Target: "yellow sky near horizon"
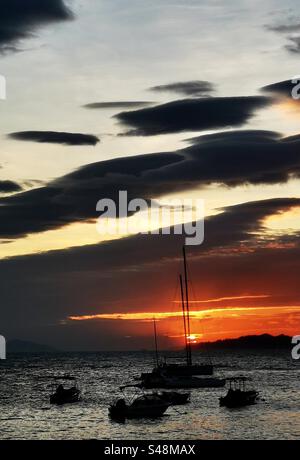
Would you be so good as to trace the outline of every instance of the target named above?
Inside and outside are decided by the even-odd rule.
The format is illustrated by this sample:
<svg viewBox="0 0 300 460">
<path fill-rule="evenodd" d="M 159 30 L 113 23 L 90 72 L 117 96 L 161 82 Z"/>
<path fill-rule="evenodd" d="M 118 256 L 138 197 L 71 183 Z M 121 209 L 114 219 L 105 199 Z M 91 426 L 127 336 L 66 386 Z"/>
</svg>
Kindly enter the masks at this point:
<svg viewBox="0 0 300 460">
<path fill-rule="evenodd" d="M 33 234 L 13 240 L 8 240 L 7 244 L 1 244 L 1 250 L 0 259 L 50 251 L 95 244 L 125 237 L 129 235 L 127 231 L 115 235 L 97 232 L 97 220 L 93 223 L 77 222 L 58 229 Z M 300 198 L 300 189 L 298 180 L 294 179 L 280 186 L 275 185 L 264 186 L 262 191 L 261 186 L 240 186 L 230 189 L 224 187 L 210 186 L 203 189 L 197 189 L 167 196 L 155 201 L 163 205 L 167 204 L 168 200 L 179 199 L 204 200 L 205 219 L 222 212 L 224 207 L 241 204 L 245 202 L 280 197 Z M 264 224 L 269 236 L 278 232 L 285 232 L 300 231 L 300 207 L 295 207 L 294 209 L 275 214 L 265 219 Z M 140 213 L 127 219 L 122 219 L 125 226 L 129 224 L 131 228 L 146 231 L 159 228 L 163 225 L 156 225 L 158 221 L 149 222 L 148 217 L 145 213 Z M 184 222 L 179 215 L 175 216 L 175 223 Z"/>
</svg>

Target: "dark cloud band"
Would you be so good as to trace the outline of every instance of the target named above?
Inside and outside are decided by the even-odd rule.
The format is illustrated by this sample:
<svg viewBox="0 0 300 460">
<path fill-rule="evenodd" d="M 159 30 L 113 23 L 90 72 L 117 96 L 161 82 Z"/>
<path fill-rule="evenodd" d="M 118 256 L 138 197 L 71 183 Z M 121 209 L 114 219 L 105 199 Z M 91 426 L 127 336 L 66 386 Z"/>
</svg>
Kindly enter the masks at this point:
<svg viewBox="0 0 300 460">
<path fill-rule="evenodd" d="M 17 183 L 13 181 L 7 180 L 0 180 L 0 193 L 9 193 L 18 192 L 22 190 L 22 187 Z"/>
<path fill-rule="evenodd" d="M 254 115 L 255 111 L 268 105 L 271 101 L 267 98 L 262 96 L 250 96 L 248 97 L 239 97 L 199 98 L 179 100 L 152 107 L 134 111 L 121 113 L 115 116 L 121 124 L 130 129 L 125 133 L 128 135 L 134 135 L 145 136 L 205 130 L 225 128 L 235 126 L 241 126 L 249 120 Z"/>
<path fill-rule="evenodd" d="M 88 134 L 74 133 L 63 132 L 43 131 L 26 131 L 13 133 L 9 135 L 12 139 L 22 141 L 29 141 L 41 143 L 52 143 L 72 146 L 87 145 L 91 145 L 95 146 L 99 142 L 99 138 L 93 135 Z"/>
<path fill-rule="evenodd" d="M 300 97 L 300 76 L 295 76 L 288 80 L 283 81 L 274 83 L 261 88 L 261 91 L 267 94 L 268 93 L 273 96 L 282 97 L 295 101 L 299 101 Z"/>
<path fill-rule="evenodd" d="M 5 0 L 1 0 L 0 29 L 0 52 L 9 52 L 17 49 L 16 46 L 21 40 L 32 37 L 35 31 L 40 27 L 49 23 L 60 21 L 64 21 L 72 19 L 73 15 L 63 0 Z"/>
<path fill-rule="evenodd" d="M 149 91 L 160 92 L 171 92 L 187 96 L 207 96 L 215 91 L 215 87 L 212 83 L 208 81 L 195 80 L 193 81 L 189 81 L 172 83 L 164 85 L 155 86 L 150 88 Z"/>
<path fill-rule="evenodd" d="M 42 187 L 0 200 L 0 237 L 10 238 L 61 227 L 70 223 L 97 218 L 96 203 L 103 198 L 110 198 L 118 202 L 118 190 L 128 190 L 128 198 L 155 199 L 170 193 L 183 191 L 211 184 L 220 184 L 230 186 L 246 184 L 268 184 L 283 183 L 294 177 L 300 177 L 300 137 L 283 138 L 277 133 L 265 131 L 231 131 L 195 138 L 190 146 L 175 152 L 166 152 L 122 158 L 87 165 Z"/>
</svg>

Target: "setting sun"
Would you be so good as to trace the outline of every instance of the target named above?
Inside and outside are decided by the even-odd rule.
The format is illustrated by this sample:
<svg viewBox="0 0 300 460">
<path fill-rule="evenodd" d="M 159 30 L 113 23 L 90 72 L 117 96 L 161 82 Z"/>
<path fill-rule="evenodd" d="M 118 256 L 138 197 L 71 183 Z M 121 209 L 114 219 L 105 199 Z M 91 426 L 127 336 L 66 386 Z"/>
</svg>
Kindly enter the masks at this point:
<svg viewBox="0 0 300 460">
<path fill-rule="evenodd" d="M 200 334 L 192 334 L 187 336 L 187 340 L 192 344 L 197 344 L 202 335 Z"/>
</svg>

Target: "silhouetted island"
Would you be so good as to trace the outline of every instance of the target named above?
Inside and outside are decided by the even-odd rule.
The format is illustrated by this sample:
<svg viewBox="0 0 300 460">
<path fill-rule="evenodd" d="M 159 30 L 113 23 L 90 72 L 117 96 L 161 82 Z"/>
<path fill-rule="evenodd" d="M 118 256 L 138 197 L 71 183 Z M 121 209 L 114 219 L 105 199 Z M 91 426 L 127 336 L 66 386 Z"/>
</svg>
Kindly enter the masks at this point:
<svg viewBox="0 0 300 460">
<path fill-rule="evenodd" d="M 192 345 L 194 350 L 201 350 L 205 349 L 209 350 L 228 349 L 236 350 L 251 349 L 284 349 L 291 348 L 291 337 L 284 335 L 273 336 L 268 334 L 263 334 L 261 335 L 254 335 L 244 336 L 234 339 L 219 340 L 214 342 L 204 342 Z M 16 340 L 12 340 L 7 342 L 7 353 L 58 353 L 62 351 L 53 347 L 28 341 Z"/>
<path fill-rule="evenodd" d="M 228 339 L 220 340 L 213 342 L 204 342 L 200 344 L 194 345 L 194 349 L 260 349 L 282 349 L 291 348 L 291 337 L 284 335 L 273 336 L 269 334 L 264 334 L 260 335 L 254 335 L 244 336 L 234 339 Z"/>
<path fill-rule="evenodd" d="M 52 347 L 47 345 L 34 343 L 34 342 L 18 340 L 12 340 L 7 342 L 7 352 L 10 353 L 54 353 L 60 351 Z"/>
</svg>

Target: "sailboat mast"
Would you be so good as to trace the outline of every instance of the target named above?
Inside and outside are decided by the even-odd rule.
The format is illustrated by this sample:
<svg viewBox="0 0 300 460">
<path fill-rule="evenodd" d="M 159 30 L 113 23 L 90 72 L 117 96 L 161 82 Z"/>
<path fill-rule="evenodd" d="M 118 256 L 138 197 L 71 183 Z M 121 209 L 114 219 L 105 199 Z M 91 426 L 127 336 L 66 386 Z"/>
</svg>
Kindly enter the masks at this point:
<svg viewBox="0 0 300 460">
<path fill-rule="evenodd" d="M 158 348 L 157 335 L 156 320 L 154 316 L 153 320 L 154 328 L 155 347 L 155 351 L 156 363 L 157 367 L 159 367 L 159 361 Z"/>
<path fill-rule="evenodd" d="M 182 275 L 180 275 L 180 283 L 181 295 L 182 307 L 183 315 L 184 331 L 185 345 L 186 353 L 186 357 L 187 365 L 189 365 L 189 352 L 187 335 L 186 316 L 185 306 L 184 295 L 183 284 Z"/>
<path fill-rule="evenodd" d="M 188 344 L 188 364 L 192 366 L 192 356 L 191 352 L 190 335 L 190 324 L 189 303 L 189 299 L 188 282 L 187 267 L 186 254 L 186 250 L 184 245 L 183 248 L 183 252 L 184 268 L 185 284 L 186 304 L 186 316 L 187 322 Z"/>
</svg>

